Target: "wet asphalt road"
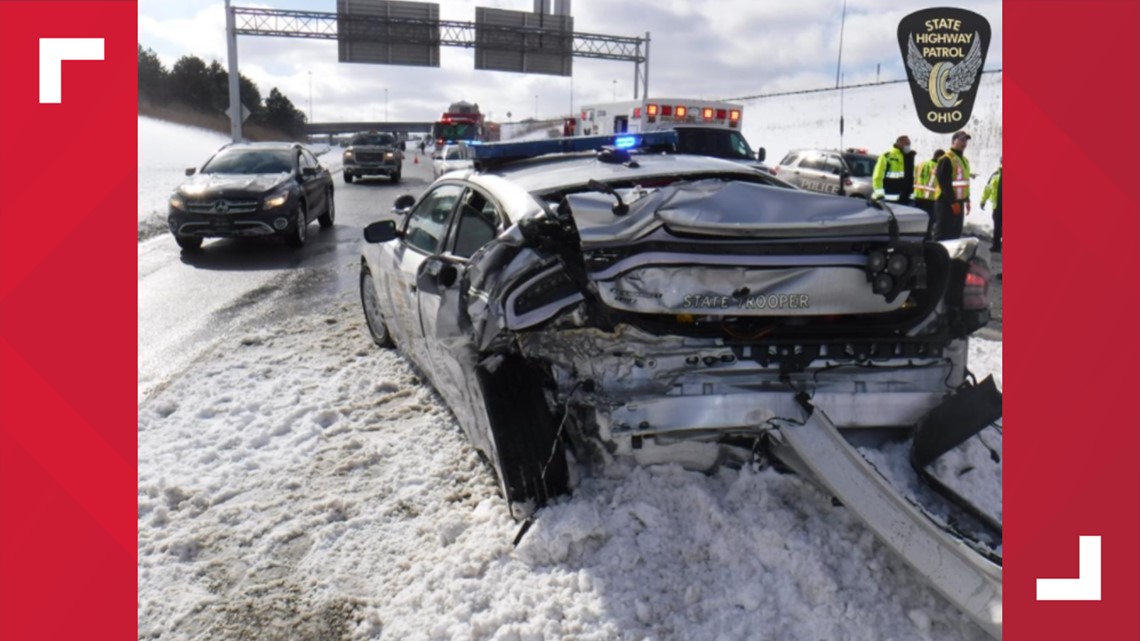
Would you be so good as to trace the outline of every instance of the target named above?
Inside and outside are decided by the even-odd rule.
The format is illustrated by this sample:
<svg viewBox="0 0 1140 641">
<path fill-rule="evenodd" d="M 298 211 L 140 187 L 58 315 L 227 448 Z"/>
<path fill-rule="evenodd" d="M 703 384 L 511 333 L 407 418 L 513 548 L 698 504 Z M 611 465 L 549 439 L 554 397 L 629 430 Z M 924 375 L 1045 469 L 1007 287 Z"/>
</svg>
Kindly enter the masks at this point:
<svg viewBox="0 0 1140 641">
<path fill-rule="evenodd" d="M 374 221 L 392 218 L 390 211 L 395 199 L 406 192 L 418 196 L 431 181 L 430 159 L 423 155 L 415 165 L 416 150 L 408 150 L 403 169 L 403 177 L 399 185 L 377 176 L 345 185 L 339 171 L 339 159 L 321 160 L 333 171 L 337 221 L 332 229 L 322 230 L 315 221 L 309 226 L 306 246 L 294 250 L 277 238 L 207 240 L 198 252 L 182 252 L 168 233 L 138 245 L 138 399 L 140 403 L 221 341 L 231 335 L 255 332 L 261 325 L 258 320 L 320 310 L 348 288 L 356 292 L 359 269 L 359 244 L 364 226 Z"/>
</svg>

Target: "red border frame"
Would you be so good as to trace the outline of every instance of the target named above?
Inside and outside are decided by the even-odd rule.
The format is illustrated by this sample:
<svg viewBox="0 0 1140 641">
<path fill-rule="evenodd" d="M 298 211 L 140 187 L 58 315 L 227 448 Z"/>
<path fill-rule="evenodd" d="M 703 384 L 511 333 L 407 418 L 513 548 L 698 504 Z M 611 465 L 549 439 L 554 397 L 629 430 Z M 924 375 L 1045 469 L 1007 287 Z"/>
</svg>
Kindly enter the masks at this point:
<svg viewBox="0 0 1140 641">
<path fill-rule="evenodd" d="M 1004 345 L 1006 424 L 1012 427 L 1004 458 L 1005 500 L 1005 638 L 1011 640 L 1140 639 L 1140 435 L 1133 405 L 1140 383 L 1140 253 L 1133 247 L 1140 234 L 1136 173 L 1139 136 L 1137 102 L 1140 73 L 1140 3 L 1133 1 L 1016 1 L 1004 2 L 1004 82 L 1006 154 L 1012 159 L 1008 189 L 1014 208 L 1006 221 L 1005 266 L 1010 267 L 1010 280 L 1005 282 L 1004 319 L 1010 331 Z M 1098 602 L 1036 602 L 1036 579 L 1077 577 L 1078 536 L 1102 536 L 1102 600 Z"/>
<path fill-rule="evenodd" d="M 131 255 L 137 197 L 137 8 L 135 2 L 0 2 L 0 63 L 3 75 L 0 121 L 4 128 L 4 153 L 0 155 L 0 444 L 0 639 L 137 639 L 137 617 L 128 606 L 137 596 L 137 431 L 130 428 L 137 411 L 130 354 L 137 345 L 137 327 L 130 312 L 138 306 Z M 104 38 L 104 60 L 64 62 L 61 104 L 38 104 L 39 38 Z"/>
</svg>

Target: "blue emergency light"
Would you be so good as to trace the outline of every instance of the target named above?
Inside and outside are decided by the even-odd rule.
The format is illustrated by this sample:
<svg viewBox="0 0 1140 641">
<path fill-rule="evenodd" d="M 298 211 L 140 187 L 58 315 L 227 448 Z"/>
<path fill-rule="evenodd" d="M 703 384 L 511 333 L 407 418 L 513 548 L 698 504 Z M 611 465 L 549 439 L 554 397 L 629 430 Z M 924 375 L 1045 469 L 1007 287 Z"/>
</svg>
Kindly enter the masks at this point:
<svg viewBox="0 0 1140 641">
<path fill-rule="evenodd" d="M 607 147 L 625 150 L 656 150 L 675 149 L 678 143 L 678 137 L 675 131 L 660 131 L 635 135 L 568 137 L 532 141 L 487 143 L 472 147 L 473 158 L 477 161 L 496 161 L 500 162 L 530 158 L 551 154 L 597 151 Z"/>
</svg>

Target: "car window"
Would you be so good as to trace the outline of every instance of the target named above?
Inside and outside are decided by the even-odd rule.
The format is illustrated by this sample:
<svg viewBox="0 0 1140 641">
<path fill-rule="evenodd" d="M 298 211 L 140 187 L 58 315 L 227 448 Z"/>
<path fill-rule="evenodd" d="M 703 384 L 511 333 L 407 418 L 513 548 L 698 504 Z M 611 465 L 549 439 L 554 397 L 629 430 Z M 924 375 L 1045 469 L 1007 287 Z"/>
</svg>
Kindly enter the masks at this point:
<svg viewBox="0 0 1140 641">
<path fill-rule="evenodd" d="M 351 140 L 350 145 L 357 146 L 391 146 L 396 144 L 395 137 L 390 134 L 371 133 L 365 134 L 357 134 Z"/>
<path fill-rule="evenodd" d="M 499 214 L 493 203 L 478 191 L 470 190 L 468 194 L 460 208 L 460 213 L 457 219 L 457 228 L 453 253 L 457 256 L 468 258 L 497 236 L 500 219 Z"/>
<path fill-rule="evenodd" d="M 818 154 L 812 154 L 808 156 L 801 162 L 800 167 L 805 169 L 820 170 L 825 170 L 825 162 L 823 157 Z"/>
<path fill-rule="evenodd" d="M 238 149 L 223 151 L 214 156 L 203 168 L 201 173 L 208 174 L 260 174 L 289 173 L 293 171 L 293 161 L 292 152 L 285 150 Z"/>
<path fill-rule="evenodd" d="M 825 161 L 825 171 L 835 175 L 840 175 L 844 170 L 843 164 L 838 155 L 827 155 Z"/>
<path fill-rule="evenodd" d="M 871 177 L 877 160 L 877 156 L 858 154 L 845 154 L 844 159 L 850 172 L 853 177 Z"/>
<path fill-rule="evenodd" d="M 463 149 L 458 147 L 453 147 L 446 150 L 446 160 L 459 160 L 464 159 L 465 155 Z"/>
<path fill-rule="evenodd" d="M 405 240 L 408 244 L 431 254 L 438 253 L 446 228 L 448 218 L 464 188 L 458 185 L 442 185 L 424 197 L 409 216 L 404 233 Z"/>
<path fill-rule="evenodd" d="M 780 161 L 779 165 L 788 166 L 794 165 L 797 160 L 798 160 L 799 156 L 799 152 L 790 152 Z"/>
</svg>

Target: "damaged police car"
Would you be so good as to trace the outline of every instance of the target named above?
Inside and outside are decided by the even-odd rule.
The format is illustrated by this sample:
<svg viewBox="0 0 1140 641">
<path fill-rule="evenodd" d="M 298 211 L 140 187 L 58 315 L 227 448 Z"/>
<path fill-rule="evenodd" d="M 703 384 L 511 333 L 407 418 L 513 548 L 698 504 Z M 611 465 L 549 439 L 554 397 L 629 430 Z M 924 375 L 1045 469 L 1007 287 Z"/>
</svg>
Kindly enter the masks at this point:
<svg viewBox="0 0 1140 641">
<path fill-rule="evenodd" d="M 396 203 L 403 220 L 376 222 L 365 230 L 360 280 L 364 314 L 373 339 L 382 346 L 397 345 L 442 395 L 472 443 L 490 462 L 509 501 L 538 503 L 569 491 L 568 451 L 580 462 L 601 463 L 623 456 L 645 463 L 674 462 L 696 470 L 746 462 L 766 447 L 773 422 L 798 415 L 806 397 L 843 429 L 912 427 L 967 380 L 966 337 L 989 321 L 988 266 L 974 239 L 935 242 L 926 239 L 927 217 L 921 210 L 800 191 L 773 177 L 722 159 L 662 153 L 677 143 L 673 131 L 634 136 L 574 138 L 473 146 L 477 169 L 445 175 L 417 199 L 404 195 Z"/>
</svg>

